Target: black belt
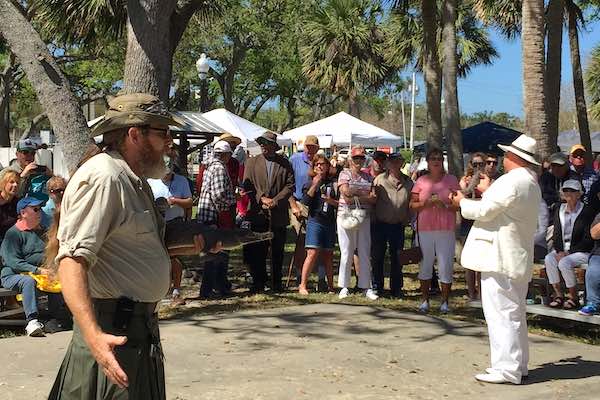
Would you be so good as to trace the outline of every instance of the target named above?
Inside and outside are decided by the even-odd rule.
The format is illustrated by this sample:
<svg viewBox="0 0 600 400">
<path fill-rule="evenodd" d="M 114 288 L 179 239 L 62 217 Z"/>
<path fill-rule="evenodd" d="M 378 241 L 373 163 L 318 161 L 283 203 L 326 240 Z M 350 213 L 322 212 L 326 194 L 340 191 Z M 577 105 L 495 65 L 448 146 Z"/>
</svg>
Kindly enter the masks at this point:
<svg viewBox="0 0 600 400">
<path fill-rule="evenodd" d="M 104 313 L 114 313 L 116 310 L 120 299 L 98 299 L 96 298 L 92 300 L 93 302 L 94 308 L 97 312 Z M 132 315 L 139 316 L 150 316 L 156 313 L 157 302 L 133 302 L 132 306 L 133 308 Z"/>
</svg>

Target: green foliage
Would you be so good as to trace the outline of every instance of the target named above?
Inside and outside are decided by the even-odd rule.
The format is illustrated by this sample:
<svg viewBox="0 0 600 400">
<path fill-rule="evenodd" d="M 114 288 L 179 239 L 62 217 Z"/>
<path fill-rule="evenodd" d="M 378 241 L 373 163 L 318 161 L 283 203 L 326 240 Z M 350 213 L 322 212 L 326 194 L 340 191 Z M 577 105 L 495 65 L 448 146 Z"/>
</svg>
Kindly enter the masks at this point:
<svg viewBox="0 0 600 400">
<path fill-rule="evenodd" d="M 587 90 L 590 96 L 591 103 L 590 108 L 591 115 L 596 119 L 600 119 L 600 45 L 597 45 L 592 51 L 589 63 L 586 70 L 585 75 Z"/>
<path fill-rule="evenodd" d="M 315 10 L 314 15 L 306 25 L 300 47 L 303 64 L 303 72 L 311 83 L 322 89 L 351 98 L 356 98 L 362 91 L 378 87 L 396 71 L 386 62 L 383 56 L 385 41 L 384 31 L 381 29 L 380 22 L 384 16 L 383 9 L 378 1 L 356 0 L 329 0 Z"/>
<path fill-rule="evenodd" d="M 456 27 L 457 27 L 457 48 L 459 77 L 465 77 L 474 66 L 481 65 L 490 65 L 498 54 L 490 39 L 488 31 L 476 17 L 469 2 L 463 2 L 458 8 Z M 394 13 L 386 25 L 387 36 L 386 51 L 386 59 L 392 64 L 398 66 L 413 64 L 417 70 L 422 70 L 422 59 L 423 27 L 419 7 L 414 7 L 403 13 Z M 440 23 L 437 34 L 439 48 L 441 45 L 441 33 L 442 27 Z M 440 51 L 440 62 L 443 62 Z M 441 8 L 439 12 L 441 21 Z"/>
<path fill-rule="evenodd" d="M 488 121 L 510 128 L 517 130 L 522 130 L 524 125 L 523 121 L 519 117 L 503 112 L 498 113 L 491 111 L 483 111 L 470 114 L 463 114 L 461 117 L 461 126 L 467 127 Z"/>
</svg>

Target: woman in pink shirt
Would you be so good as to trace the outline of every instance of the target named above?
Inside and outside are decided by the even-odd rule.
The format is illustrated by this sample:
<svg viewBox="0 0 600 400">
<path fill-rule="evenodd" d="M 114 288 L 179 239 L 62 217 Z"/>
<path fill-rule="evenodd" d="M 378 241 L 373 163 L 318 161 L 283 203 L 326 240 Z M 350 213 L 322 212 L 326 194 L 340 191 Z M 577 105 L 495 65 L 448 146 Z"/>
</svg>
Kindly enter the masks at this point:
<svg viewBox="0 0 600 400">
<path fill-rule="evenodd" d="M 422 312 L 429 312 L 429 291 L 433 270 L 433 265 L 437 257 L 438 268 L 442 291 L 442 303 L 439 310 L 444 313 L 449 311 L 448 300 L 451 288 L 455 250 L 455 229 L 457 208 L 452 205 L 448 198 L 450 192 L 460 190 L 458 181 L 455 176 L 447 174 L 443 166 L 443 152 L 437 148 L 431 148 L 426 155 L 429 173 L 418 178 L 413 187 L 411 197 L 410 208 L 417 213 L 417 226 L 419 242 L 423 256 L 420 266 L 419 278 L 421 283 L 422 303 L 418 309 Z"/>
</svg>

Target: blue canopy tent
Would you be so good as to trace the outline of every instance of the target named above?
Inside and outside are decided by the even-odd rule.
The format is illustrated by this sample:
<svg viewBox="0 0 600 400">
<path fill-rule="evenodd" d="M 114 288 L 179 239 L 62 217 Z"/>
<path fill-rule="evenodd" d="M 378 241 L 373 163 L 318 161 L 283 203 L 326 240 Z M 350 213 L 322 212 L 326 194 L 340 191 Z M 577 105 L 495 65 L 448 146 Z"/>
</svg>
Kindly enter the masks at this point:
<svg viewBox="0 0 600 400">
<path fill-rule="evenodd" d="M 508 128 L 502 126 L 492 122 L 486 121 L 461 130 L 462 135 L 463 153 L 481 152 L 502 155 L 503 151 L 498 148 L 497 144 L 502 144 L 506 145 L 512 143 L 516 138 L 522 134 L 521 132 Z M 415 147 L 414 151 L 423 153 L 426 152 L 426 143 Z M 445 142 L 443 147 L 446 147 Z"/>
</svg>

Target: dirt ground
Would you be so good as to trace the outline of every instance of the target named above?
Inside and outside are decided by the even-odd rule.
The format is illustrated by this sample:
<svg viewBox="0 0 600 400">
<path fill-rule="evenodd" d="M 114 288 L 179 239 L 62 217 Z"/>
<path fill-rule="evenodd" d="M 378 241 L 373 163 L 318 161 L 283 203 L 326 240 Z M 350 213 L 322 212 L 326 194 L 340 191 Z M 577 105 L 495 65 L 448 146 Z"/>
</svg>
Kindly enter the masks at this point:
<svg viewBox="0 0 600 400">
<path fill-rule="evenodd" d="M 195 313 L 160 322 L 166 356 L 168 399 L 381 399 L 571 399 L 591 399 L 600 384 L 600 347 L 530 334 L 531 358 L 529 379 L 519 386 L 482 384 L 473 379 L 473 375 L 482 371 L 488 366 L 489 358 L 486 327 L 478 322 L 464 322 L 364 305 L 333 303 L 231 312 L 214 312 L 203 315 Z M 42 338 L 15 337 L 0 340 L 0 399 L 45 399 L 53 381 L 71 334 L 66 332 Z"/>
</svg>

